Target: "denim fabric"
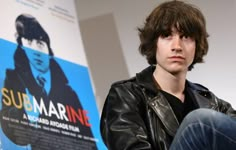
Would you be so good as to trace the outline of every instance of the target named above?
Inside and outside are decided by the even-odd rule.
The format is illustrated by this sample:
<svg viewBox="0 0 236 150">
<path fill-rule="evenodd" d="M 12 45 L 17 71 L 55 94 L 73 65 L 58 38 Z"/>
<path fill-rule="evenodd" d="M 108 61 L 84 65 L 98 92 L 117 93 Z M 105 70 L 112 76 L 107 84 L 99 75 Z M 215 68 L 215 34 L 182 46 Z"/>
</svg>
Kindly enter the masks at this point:
<svg viewBox="0 0 236 150">
<path fill-rule="evenodd" d="M 170 150 L 236 150 L 236 119 L 226 115 L 222 113 L 220 113 L 210 109 L 202 109 L 202 108 L 193 111 L 187 115 L 181 124 L 177 132 L 171 145 Z"/>
</svg>

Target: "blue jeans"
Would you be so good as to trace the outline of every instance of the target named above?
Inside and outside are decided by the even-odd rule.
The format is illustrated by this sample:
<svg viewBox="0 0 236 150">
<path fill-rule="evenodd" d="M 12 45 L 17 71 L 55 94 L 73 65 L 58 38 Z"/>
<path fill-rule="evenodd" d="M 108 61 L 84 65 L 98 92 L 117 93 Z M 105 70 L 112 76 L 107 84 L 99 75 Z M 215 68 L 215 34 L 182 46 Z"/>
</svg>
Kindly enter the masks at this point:
<svg viewBox="0 0 236 150">
<path fill-rule="evenodd" d="M 180 126 L 177 132 L 171 145 L 170 150 L 236 150 L 236 118 L 233 118 L 222 113 L 220 113 L 210 109 L 197 109 L 188 114 L 183 121 Z"/>
</svg>

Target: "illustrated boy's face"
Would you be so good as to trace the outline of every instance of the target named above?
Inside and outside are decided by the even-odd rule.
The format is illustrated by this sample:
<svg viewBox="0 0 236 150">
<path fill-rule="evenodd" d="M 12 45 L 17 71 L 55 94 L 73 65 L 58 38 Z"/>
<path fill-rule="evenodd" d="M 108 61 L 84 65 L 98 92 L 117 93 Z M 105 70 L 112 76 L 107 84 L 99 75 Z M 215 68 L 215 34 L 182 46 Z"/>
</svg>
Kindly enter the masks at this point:
<svg viewBox="0 0 236 150">
<path fill-rule="evenodd" d="M 23 49 L 24 49 L 26 54 L 28 58 L 30 63 L 32 64 L 34 68 L 40 72 L 45 73 L 49 68 L 50 57 L 49 52 L 47 45 L 44 41 L 38 40 L 32 39 L 34 40 L 29 40 L 22 38 Z"/>
</svg>

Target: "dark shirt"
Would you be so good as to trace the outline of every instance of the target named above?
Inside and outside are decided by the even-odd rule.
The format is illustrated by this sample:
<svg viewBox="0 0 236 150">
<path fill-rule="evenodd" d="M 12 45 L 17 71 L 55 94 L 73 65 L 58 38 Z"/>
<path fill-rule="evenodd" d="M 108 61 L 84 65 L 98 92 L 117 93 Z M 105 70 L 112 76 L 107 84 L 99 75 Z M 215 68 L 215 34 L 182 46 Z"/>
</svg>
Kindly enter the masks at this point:
<svg viewBox="0 0 236 150">
<path fill-rule="evenodd" d="M 161 90 L 161 92 L 165 97 L 169 103 L 173 110 L 176 116 L 178 121 L 179 121 L 180 124 L 184 118 L 187 114 L 193 110 L 198 108 L 198 107 L 193 96 L 191 96 L 192 94 L 191 92 L 186 90 L 184 91 L 185 97 L 184 102 L 183 102 L 178 98 L 175 96 L 171 94 Z"/>
</svg>

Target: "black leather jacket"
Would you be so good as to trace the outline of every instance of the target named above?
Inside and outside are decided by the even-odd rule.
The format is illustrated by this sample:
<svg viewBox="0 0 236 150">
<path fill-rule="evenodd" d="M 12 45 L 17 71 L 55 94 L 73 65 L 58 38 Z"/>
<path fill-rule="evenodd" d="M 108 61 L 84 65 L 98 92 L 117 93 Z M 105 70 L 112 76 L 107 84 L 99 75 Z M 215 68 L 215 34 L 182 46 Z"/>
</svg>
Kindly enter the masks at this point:
<svg viewBox="0 0 236 150">
<path fill-rule="evenodd" d="M 131 79 L 118 82 L 113 84 L 106 99 L 101 118 L 101 132 L 104 142 L 109 150 L 166 150 L 168 149 L 179 126 L 179 123 L 170 105 L 163 95 L 156 87 L 153 81 L 152 75 L 155 67 L 150 66 Z M 216 110 L 235 117 L 236 113 L 229 103 L 219 99 L 211 92 L 206 88 L 198 84 L 194 84 L 188 81 L 187 82 L 188 86 L 186 87 L 191 91 L 193 96 L 197 103 L 198 107 L 203 108 L 208 108 Z"/>
</svg>

